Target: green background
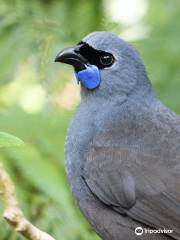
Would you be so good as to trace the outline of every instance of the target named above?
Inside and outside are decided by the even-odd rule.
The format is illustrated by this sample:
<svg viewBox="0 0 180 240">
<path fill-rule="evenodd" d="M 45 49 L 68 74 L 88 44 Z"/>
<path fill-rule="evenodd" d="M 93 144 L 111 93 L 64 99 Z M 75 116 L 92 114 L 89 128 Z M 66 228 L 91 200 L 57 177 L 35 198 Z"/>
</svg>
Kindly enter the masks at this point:
<svg viewBox="0 0 180 240">
<path fill-rule="evenodd" d="M 60 49 L 75 44 L 89 32 L 99 30 L 111 31 L 128 40 L 137 48 L 143 59 L 154 88 L 162 101 L 173 110 L 180 114 L 180 99 L 179 95 L 180 87 L 180 30 L 179 26 L 180 16 L 180 0 L 127 0 L 98 1 L 94 0 L 63 0 L 59 1 L 47 0 L 34 0 L 30 1 L 22 0 L 0 0 L 0 131 L 8 132 L 19 137 L 25 142 L 25 146 L 1 149 L 0 156 L 11 176 L 16 186 L 19 201 L 27 217 L 37 226 L 51 234 L 54 238 L 64 240 L 91 240 L 99 239 L 88 224 L 77 208 L 70 193 L 64 169 L 64 142 L 68 126 L 79 100 L 79 87 L 76 82 L 71 67 L 53 63 L 55 56 Z M 22 239 L 19 235 L 13 232 L 4 220 L 0 216 L 0 240 L 11 240 Z M 0 212 L 2 215 L 2 205 L 0 205 Z"/>
</svg>

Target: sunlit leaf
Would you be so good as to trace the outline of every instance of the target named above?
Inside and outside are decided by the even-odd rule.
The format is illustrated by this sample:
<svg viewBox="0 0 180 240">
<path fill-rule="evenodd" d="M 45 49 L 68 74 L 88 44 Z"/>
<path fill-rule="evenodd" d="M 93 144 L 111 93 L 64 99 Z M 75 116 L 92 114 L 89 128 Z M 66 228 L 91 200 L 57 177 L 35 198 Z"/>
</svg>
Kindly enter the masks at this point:
<svg viewBox="0 0 180 240">
<path fill-rule="evenodd" d="M 0 132 L 0 147 L 6 147 L 15 146 L 19 146 L 25 143 L 20 139 L 10 134 L 4 132 Z"/>
</svg>

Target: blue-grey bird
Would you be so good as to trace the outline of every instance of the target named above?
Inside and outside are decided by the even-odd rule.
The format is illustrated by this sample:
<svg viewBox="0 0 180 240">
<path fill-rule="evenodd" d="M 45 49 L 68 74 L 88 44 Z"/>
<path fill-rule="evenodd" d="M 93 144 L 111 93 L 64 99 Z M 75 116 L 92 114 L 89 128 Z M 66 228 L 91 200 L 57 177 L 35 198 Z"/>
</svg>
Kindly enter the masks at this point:
<svg viewBox="0 0 180 240">
<path fill-rule="evenodd" d="M 66 160 L 67 172 L 71 188 L 78 205 L 97 233 L 105 240 L 123 240 L 146 239 L 153 240 L 180 239 L 180 118 L 174 113 L 162 104 L 153 91 L 144 66 L 138 54 L 134 48 L 114 34 L 106 32 L 93 32 L 72 48 L 66 48 L 57 55 L 55 61 L 71 64 L 74 68 L 76 77 L 81 86 L 81 100 L 73 119 L 68 134 L 66 144 Z M 158 233 L 147 233 L 149 229 L 158 231 Z"/>
</svg>

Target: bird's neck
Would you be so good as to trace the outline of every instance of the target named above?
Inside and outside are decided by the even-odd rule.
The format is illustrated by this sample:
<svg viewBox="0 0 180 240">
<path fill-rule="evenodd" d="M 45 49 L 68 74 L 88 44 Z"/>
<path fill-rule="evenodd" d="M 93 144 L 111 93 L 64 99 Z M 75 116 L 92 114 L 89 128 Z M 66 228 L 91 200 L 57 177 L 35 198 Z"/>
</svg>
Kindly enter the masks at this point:
<svg viewBox="0 0 180 240">
<path fill-rule="evenodd" d="M 97 89 L 92 91 L 82 88 L 81 91 L 81 103 L 86 103 L 92 106 L 93 102 L 96 106 L 101 104 L 105 102 L 118 101 L 119 103 L 120 104 L 124 102 L 125 100 L 134 96 L 138 96 L 139 98 L 143 97 L 146 98 L 146 96 L 151 95 L 155 95 L 152 89 L 152 86 L 149 80 L 147 78 L 147 81 L 136 84 L 133 89 L 119 89 L 121 88 L 113 89 L 107 89 L 107 91 L 105 92 L 101 91 L 101 89 Z"/>
</svg>

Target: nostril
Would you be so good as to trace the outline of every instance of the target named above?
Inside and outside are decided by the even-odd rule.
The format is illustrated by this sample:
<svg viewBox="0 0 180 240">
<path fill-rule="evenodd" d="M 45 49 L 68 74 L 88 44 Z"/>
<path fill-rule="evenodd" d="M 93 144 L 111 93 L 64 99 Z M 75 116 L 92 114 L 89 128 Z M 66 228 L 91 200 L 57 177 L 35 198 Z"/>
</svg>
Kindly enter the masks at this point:
<svg viewBox="0 0 180 240">
<path fill-rule="evenodd" d="M 79 54 L 79 49 L 74 49 L 74 52 L 78 54 Z"/>
<path fill-rule="evenodd" d="M 80 48 L 84 45 L 82 44 L 78 44 L 80 45 L 76 45 L 74 48 L 74 52 L 76 53 L 80 53 Z"/>
</svg>

